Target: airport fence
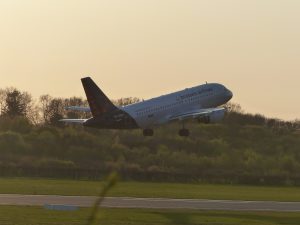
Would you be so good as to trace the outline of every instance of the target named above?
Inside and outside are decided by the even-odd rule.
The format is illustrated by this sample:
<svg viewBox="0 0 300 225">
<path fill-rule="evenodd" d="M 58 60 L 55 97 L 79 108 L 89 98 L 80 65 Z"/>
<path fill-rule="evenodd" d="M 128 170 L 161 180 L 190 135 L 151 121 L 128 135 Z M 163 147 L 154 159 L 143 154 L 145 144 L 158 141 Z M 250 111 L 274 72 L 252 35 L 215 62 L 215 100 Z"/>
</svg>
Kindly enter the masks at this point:
<svg viewBox="0 0 300 225">
<path fill-rule="evenodd" d="M 209 173 L 200 171 L 197 173 L 191 174 L 166 172 L 160 171 L 144 171 L 120 170 L 118 172 L 122 180 L 126 180 L 160 182 L 207 183 L 232 184 L 264 185 L 289 185 L 300 186 L 300 176 L 292 176 L 283 174 L 279 175 L 246 174 L 232 173 Z M 66 168 L 48 168 L 28 167 L 0 166 L 0 177 L 31 177 L 54 178 L 64 179 L 87 180 L 103 180 L 111 171 L 105 168 L 101 169 Z"/>
</svg>

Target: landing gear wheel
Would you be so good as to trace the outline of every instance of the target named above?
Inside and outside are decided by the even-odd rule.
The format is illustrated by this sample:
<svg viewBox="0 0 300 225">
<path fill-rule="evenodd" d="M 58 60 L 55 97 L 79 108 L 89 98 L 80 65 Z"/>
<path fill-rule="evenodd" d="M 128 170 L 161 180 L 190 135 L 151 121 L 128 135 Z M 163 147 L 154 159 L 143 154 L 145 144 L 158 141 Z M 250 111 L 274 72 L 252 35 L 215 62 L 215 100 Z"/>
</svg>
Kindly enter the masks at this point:
<svg viewBox="0 0 300 225">
<path fill-rule="evenodd" d="M 189 130 L 184 128 L 182 129 L 180 129 L 178 134 L 180 135 L 178 136 L 187 137 L 191 134 L 190 133 Z"/>
<path fill-rule="evenodd" d="M 143 131 L 143 135 L 146 136 L 153 136 L 154 135 L 154 131 L 151 129 L 144 129 Z"/>
</svg>

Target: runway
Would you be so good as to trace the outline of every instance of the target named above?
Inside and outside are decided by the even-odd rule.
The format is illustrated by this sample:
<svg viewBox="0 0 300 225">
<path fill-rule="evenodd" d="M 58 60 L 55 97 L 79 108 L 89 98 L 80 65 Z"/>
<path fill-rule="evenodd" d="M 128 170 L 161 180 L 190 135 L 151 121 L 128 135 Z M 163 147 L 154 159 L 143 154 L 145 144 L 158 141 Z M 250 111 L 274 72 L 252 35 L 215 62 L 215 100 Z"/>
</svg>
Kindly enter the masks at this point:
<svg viewBox="0 0 300 225">
<path fill-rule="evenodd" d="M 210 210 L 239 211 L 267 211 L 290 212 L 300 212 L 300 202 L 283 202 L 261 201 L 244 201 L 222 200 L 185 199 L 177 199 L 155 198 L 142 198 L 120 197 L 106 197 L 101 206 L 109 208 L 137 208 L 160 209 L 187 209 Z M 88 207 L 92 206 L 96 198 L 92 196 L 66 196 L 44 195 L 27 195 L 5 194 L 0 194 L 0 205 L 34 206 L 53 205 L 65 205 L 83 207 Z"/>
</svg>

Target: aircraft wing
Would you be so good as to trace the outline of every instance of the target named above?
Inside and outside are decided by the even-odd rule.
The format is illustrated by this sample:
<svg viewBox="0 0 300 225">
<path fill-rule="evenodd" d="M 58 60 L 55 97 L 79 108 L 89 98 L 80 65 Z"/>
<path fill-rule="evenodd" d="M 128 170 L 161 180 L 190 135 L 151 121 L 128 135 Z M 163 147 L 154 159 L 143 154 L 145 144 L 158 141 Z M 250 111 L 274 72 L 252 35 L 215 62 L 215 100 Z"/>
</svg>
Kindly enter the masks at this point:
<svg viewBox="0 0 300 225">
<path fill-rule="evenodd" d="M 85 112 L 91 112 L 91 109 L 88 107 L 74 106 L 70 106 L 65 108 L 68 110 L 76 111 Z"/>
<path fill-rule="evenodd" d="M 63 122 L 69 124 L 82 124 L 88 120 L 86 119 L 62 119 L 58 121 Z"/>
<path fill-rule="evenodd" d="M 209 109 L 192 110 L 194 111 L 185 112 L 181 114 L 174 115 L 169 117 L 168 120 L 171 121 L 179 120 L 192 119 L 203 118 L 201 117 L 209 116 L 216 113 L 223 113 L 225 112 L 225 108 L 207 108 Z"/>
</svg>

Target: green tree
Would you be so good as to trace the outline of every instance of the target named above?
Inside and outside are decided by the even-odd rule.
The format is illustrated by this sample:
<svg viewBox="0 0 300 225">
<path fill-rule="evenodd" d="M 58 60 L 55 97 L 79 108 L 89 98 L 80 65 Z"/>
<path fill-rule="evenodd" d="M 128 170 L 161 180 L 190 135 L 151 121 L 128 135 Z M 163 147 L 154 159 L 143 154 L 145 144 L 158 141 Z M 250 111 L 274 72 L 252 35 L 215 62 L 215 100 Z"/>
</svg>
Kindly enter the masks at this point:
<svg viewBox="0 0 300 225">
<path fill-rule="evenodd" d="M 65 113 L 65 108 L 63 99 L 59 98 L 52 98 L 52 97 L 48 95 L 44 95 L 40 97 L 41 111 L 43 122 L 48 125 L 62 126 L 62 123 L 58 121 L 63 118 Z"/>
<path fill-rule="evenodd" d="M 31 107 L 32 100 L 31 95 L 25 92 L 22 93 L 18 90 L 14 88 L 12 89 L 7 89 L 6 94 L 4 106 L 2 110 L 2 115 L 7 116 L 14 118 L 15 117 L 25 117 L 29 115 Z"/>
</svg>

